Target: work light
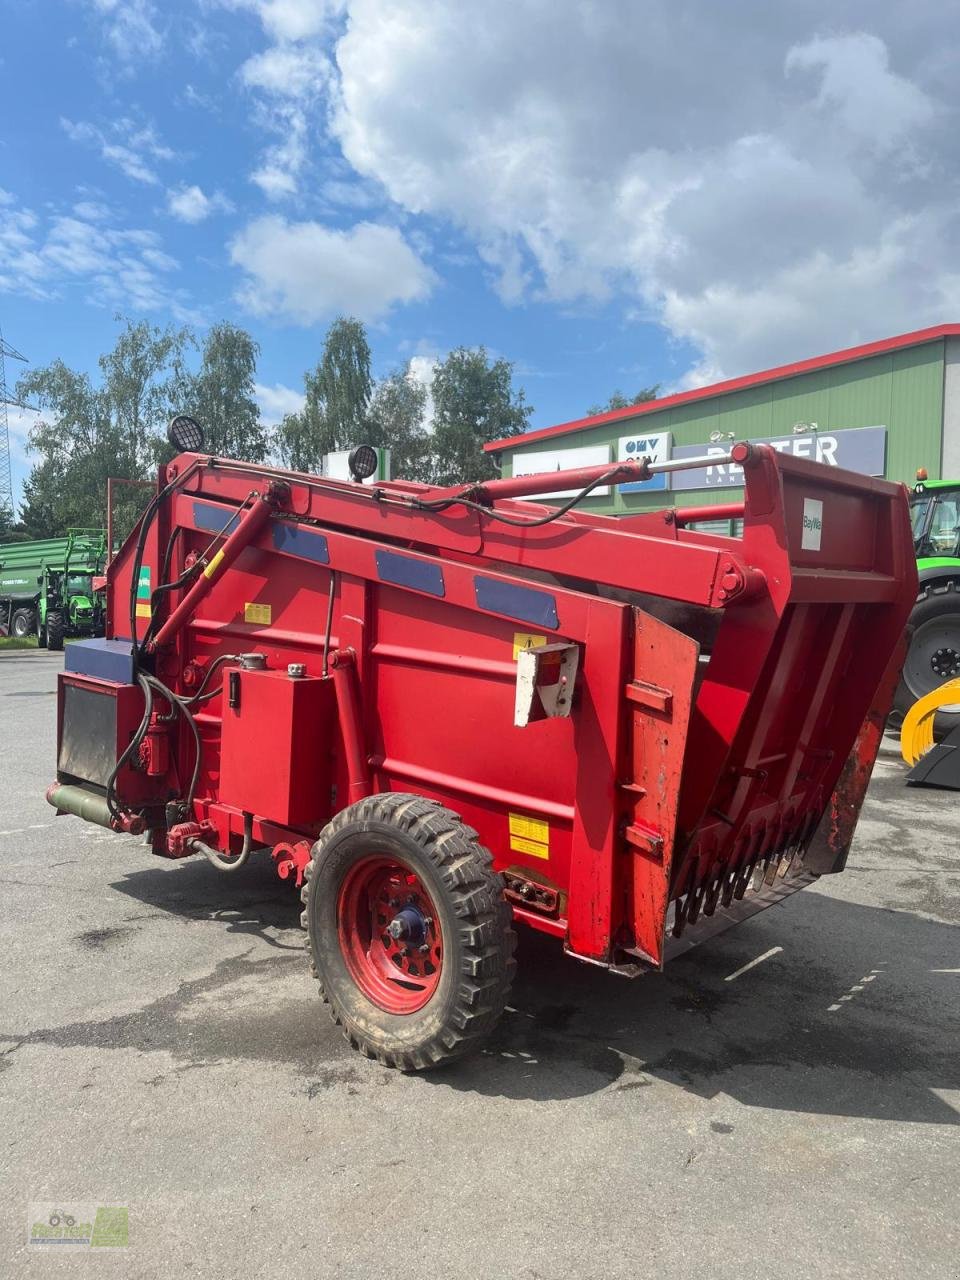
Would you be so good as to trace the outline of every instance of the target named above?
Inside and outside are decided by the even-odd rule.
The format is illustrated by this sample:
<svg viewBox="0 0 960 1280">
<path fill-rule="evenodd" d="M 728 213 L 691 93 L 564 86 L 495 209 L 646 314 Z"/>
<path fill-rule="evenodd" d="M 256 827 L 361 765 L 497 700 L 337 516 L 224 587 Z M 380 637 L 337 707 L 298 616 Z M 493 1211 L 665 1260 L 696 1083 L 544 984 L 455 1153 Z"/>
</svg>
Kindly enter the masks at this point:
<svg viewBox="0 0 960 1280">
<path fill-rule="evenodd" d="M 356 482 L 360 482 L 371 477 L 376 473 L 378 465 L 378 455 L 376 449 L 369 445 L 359 445 L 350 451 L 348 459 L 349 469 L 352 477 Z"/>
<path fill-rule="evenodd" d="M 196 420 L 186 415 L 178 415 L 170 422 L 167 432 L 168 441 L 180 452 L 201 452 L 204 442 L 204 436 L 202 428 Z"/>
</svg>

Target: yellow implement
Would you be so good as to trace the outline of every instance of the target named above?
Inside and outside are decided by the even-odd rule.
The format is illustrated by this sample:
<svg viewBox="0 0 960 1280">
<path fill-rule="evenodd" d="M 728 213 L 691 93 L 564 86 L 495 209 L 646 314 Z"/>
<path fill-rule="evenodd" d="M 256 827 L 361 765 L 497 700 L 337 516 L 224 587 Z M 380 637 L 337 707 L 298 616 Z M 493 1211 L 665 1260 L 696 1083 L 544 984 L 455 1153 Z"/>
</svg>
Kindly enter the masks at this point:
<svg viewBox="0 0 960 1280">
<path fill-rule="evenodd" d="M 954 678 L 916 701 L 903 718 L 900 737 L 901 753 L 905 763 L 913 766 L 933 747 L 934 720 L 937 710 L 944 706 L 960 703 L 960 678 Z"/>
</svg>

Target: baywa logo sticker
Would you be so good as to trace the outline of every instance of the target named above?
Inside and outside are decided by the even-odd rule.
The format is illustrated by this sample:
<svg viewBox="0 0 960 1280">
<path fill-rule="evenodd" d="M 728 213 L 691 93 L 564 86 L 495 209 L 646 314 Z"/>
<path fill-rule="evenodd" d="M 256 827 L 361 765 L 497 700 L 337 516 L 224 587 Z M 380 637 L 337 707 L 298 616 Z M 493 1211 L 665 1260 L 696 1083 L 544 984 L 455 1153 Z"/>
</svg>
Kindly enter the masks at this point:
<svg viewBox="0 0 960 1280">
<path fill-rule="evenodd" d="M 109 1206 L 60 1202 L 35 1202 L 29 1206 L 27 1240 L 28 1246 L 65 1248 L 124 1248 L 128 1246 L 128 1208 L 124 1206 Z"/>
<path fill-rule="evenodd" d="M 801 547 L 804 550 L 820 551 L 823 529 L 823 501 L 815 499 L 805 498 L 803 508 Z"/>
</svg>

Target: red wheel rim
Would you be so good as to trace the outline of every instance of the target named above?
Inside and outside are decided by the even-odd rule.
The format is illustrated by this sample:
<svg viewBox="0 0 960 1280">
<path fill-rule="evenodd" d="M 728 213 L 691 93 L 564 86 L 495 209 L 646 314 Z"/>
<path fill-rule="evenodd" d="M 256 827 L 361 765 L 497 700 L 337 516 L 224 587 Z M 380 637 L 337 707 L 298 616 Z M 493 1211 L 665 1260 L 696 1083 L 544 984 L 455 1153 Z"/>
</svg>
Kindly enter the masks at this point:
<svg viewBox="0 0 960 1280">
<path fill-rule="evenodd" d="M 442 971 L 442 934 L 433 901 L 417 875 L 403 863 L 386 856 L 372 856 L 358 862 L 347 875 L 341 887 L 337 908 L 338 939 L 343 958 L 354 982 L 371 1002 L 388 1013 L 411 1014 L 423 1008 L 435 993 Z"/>
</svg>

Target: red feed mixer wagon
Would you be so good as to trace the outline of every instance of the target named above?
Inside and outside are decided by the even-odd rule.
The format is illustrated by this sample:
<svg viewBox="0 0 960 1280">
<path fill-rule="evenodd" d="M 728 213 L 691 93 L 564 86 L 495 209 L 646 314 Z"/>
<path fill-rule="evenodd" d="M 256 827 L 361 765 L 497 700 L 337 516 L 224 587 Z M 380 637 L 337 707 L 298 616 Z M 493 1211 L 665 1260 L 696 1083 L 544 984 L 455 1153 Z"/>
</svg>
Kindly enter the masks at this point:
<svg viewBox="0 0 960 1280">
<path fill-rule="evenodd" d="M 718 509 L 662 511 L 617 519 L 584 512 L 578 503 L 597 486 L 648 478 L 653 471 L 703 465 L 703 459 L 652 464 L 647 460 L 438 489 L 406 482 L 352 484 L 204 455 L 198 425 L 180 418 L 170 428 L 181 453 L 160 471 L 156 495 L 108 571 L 108 637 L 69 645 L 60 684 L 57 782 L 47 792 L 53 807 L 122 832 L 146 832 L 157 856 L 201 855 L 226 874 L 266 850 L 281 877 L 302 886 L 303 918 L 322 995 L 352 1044 L 389 1066 L 426 1069 L 477 1047 L 503 1011 L 514 967 L 515 924 L 554 935 L 571 956 L 630 975 L 661 968 L 667 958 L 844 865 L 898 673 L 901 644 L 917 581 L 904 488 L 740 442 L 725 460 L 743 467 L 745 494 L 742 539 L 690 530 Z M 372 450 L 362 446 L 350 458 L 355 480 L 369 476 Z M 578 493 L 557 507 L 535 501 L 558 487 Z"/>
</svg>

